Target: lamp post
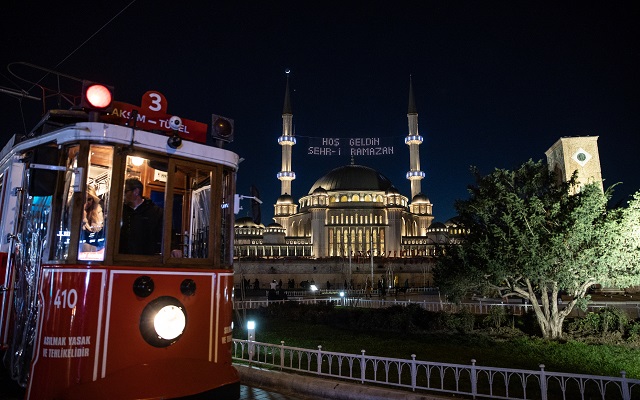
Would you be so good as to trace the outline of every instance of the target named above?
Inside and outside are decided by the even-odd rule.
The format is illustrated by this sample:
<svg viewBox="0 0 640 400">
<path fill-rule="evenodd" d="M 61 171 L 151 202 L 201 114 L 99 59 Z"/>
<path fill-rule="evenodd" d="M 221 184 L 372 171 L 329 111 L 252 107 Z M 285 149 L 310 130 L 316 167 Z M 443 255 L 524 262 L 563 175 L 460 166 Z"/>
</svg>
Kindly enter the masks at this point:
<svg viewBox="0 0 640 400">
<path fill-rule="evenodd" d="M 373 290 L 374 269 L 374 258 L 373 239 L 373 229 L 370 233 L 370 251 L 371 259 L 370 257 L 371 265 L 371 284 Z"/>
<path fill-rule="evenodd" d="M 255 346 L 253 342 L 255 342 L 255 321 L 248 321 L 247 324 L 248 338 L 249 346 L 248 344 L 249 357 L 249 361 L 252 361 L 253 359 L 254 352 Z"/>
</svg>

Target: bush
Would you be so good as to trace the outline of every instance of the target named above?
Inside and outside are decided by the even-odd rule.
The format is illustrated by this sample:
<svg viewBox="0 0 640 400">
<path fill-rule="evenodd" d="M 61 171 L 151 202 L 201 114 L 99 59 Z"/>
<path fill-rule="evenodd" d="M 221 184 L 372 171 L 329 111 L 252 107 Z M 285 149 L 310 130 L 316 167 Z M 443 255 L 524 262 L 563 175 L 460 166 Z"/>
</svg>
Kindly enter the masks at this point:
<svg viewBox="0 0 640 400">
<path fill-rule="evenodd" d="M 628 327 L 627 341 L 630 343 L 640 345 L 640 321 L 631 321 Z"/>
<path fill-rule="evenodd" d="M 490 307 L 488 315 L 483 319 L 483 323 L 487 326 L 493 327 L 493 328 L 497 329 L 503 326 L 507 322 L 509 314 L 505 308 L 505 307 L 498 305 Z"/>
<path fill-rule="evenodd" d="M 568 324 L 568 332 L 577 335 L 588 336 L 590 335 L 609 336 L 613 334 L 620 336 L 624 335 L 630 320 L 627 315 L 623 310 L 613 307 L 605 307 L 596 312 L 590 312 L 585 317 L 576 319 Z"/>
<path fill-rule="evenodd" d="M 455 332 L 466 333 L 473 331 L 475 323 L 475 316 L 466 309 L 464 309 L 456 313 L 443 312 L 438 312 L 435 321 L 434 330 L 443 330 Z"/>
</svg>

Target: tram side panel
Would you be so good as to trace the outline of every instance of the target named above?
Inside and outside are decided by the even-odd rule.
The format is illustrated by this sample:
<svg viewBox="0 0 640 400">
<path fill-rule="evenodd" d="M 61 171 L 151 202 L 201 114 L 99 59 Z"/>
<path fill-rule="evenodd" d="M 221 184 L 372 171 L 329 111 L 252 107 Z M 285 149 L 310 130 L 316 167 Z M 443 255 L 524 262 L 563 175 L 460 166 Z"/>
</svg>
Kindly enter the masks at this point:
<svg viewBox="0 0 640 400">
<path fill-rule="evenodd" d="M 38 329 L 26 399 L 42 399 L 63 398 L 66 391 L 79 384 L 95 381 L 97 377 L 99 357 L 102 341 L 101 326 L 104 316 L 106 270 L 85 270 L 77 268 L 53 268 L 44 266 L 40 281 L 39 299 L 41 306 L 38 323 Z"/>
</svg>

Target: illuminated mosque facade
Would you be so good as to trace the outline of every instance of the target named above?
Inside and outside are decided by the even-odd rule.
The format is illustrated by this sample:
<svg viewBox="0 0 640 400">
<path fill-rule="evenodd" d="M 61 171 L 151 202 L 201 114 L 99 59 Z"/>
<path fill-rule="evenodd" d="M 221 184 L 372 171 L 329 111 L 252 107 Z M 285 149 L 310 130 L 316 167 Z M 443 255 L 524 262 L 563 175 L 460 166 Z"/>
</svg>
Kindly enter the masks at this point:
<svg viewBox="0 0 640 400">
<path fill-rule="evenodd" d="M 265 226 L 249 217 L 243 217 L 236 220 L 235 227 L 234 253 L 236 258 L 268 258 L 297 257 L 317 259 L 348 256 L 398 258 L 428 257 L 434 254 L 437 243 L 456 241 L 463 232 L 453 219 L 444 223 L 434 222 L 433 205 L 422 191 L 421 182 L 426 174 L 421 170 L 419 147 L 424 140 L 418 131 L 418 117 L 411 81 L 409 86 L 408 117 L 408 132 L 404 143 L 409 146 L 409 169 L 406 176 L 411 186 L 411 199 L 400 193 L 390 180 L 374 169 L 367 166 L 352 163 L 334 169 L 318 179 L 304 196 L 297 201 L 291 196 L 292 181 L 297 177 L 292 170 L 292 149 L 296 142 L 293 126 L 288 76 L 287 80 L 282 118 L 283 122 L 282 135 L 277 139 L 282 151 L 280 172 L 276 174 L 281 183 L 281 193 L 274 206 L 274 222 Z"/>
</svg>

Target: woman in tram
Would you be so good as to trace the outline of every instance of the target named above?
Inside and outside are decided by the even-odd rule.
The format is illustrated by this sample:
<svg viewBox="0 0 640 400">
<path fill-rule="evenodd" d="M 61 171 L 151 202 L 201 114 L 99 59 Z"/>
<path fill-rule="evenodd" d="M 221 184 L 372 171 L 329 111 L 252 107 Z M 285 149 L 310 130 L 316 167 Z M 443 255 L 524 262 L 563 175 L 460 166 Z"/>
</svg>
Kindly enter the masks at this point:
<svg viewBox="0 0 640 400">
<path fill-rule="evenodd" d="M 83 238 L 82 251 L 89 252 L 94 252 L 100 250 L 104 245 L 104 240 L 100 240 L 102 236 L 101 232 L 103 228 L 104 222 L 103 210 L 100 204 L 100 199 L 97 195 L 94 187 L 89 186 L 86 195 L 86 200 L 83 212 Z"/>
</svg>

